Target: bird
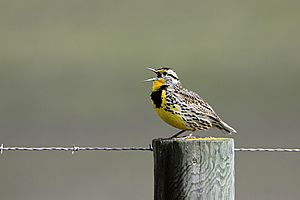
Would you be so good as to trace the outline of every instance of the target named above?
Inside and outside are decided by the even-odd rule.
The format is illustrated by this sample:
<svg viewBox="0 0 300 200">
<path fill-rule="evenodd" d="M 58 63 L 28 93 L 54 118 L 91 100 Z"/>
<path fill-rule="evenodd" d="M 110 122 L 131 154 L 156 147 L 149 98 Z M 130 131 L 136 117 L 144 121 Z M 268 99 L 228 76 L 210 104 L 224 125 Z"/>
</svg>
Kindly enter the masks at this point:
<svg viewBox="0 0 300 200">
<path fill-rule="evenodd" d="M 179 132 L 171 136 L 170 138 L 176 138 L 186 131 L 191 131 L 190 137 L 194 131 L 200 130 L 204 130 L 208 129 L 212 127 L 216 128 L 220 130 L 226 134 L 235 134 L 238 132 L 236 130 L 227 124 L 220 118 L 209 104 L 201 97 L 197 93 L 190 91 L 183 87 L 177 75 L 173 69 L 167 66 L 163 66 L 156 69 L 152 68 L 145 68 L 155 73 L 156 77 L 145 80 L 147 82 L 152 82 L 151 100 L 153 107 L 160 118 L 168 124 L 180 130 Z"/>
</svg>

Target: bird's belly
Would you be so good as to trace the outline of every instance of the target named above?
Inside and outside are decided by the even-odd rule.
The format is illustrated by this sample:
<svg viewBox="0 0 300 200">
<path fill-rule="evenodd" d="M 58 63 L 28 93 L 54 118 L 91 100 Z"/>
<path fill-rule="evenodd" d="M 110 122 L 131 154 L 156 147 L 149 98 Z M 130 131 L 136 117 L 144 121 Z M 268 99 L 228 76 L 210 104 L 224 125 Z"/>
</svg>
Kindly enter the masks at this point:
<svg viewBox="0 0 300 200">
<path fill-rule="evenodd" d="M 185 126 L 185 122 L 180 115 L 173 113 L 162 108 L 155 108 L 156 112 L 160 117 L 163 120 L 170 125 L 177 128 L 182 130 L 186 130 L 189 129 Z"/>
</svg>

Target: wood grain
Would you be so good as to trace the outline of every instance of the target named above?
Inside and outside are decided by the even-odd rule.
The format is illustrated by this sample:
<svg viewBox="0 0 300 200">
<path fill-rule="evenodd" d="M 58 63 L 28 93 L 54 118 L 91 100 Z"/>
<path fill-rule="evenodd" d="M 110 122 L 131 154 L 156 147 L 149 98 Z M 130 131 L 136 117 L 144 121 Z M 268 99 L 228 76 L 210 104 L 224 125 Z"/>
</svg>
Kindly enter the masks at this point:
<svg viewBox="0 0 300 200">
<path fill-rule="evenodd" d="M 157 200 L 234 200 L 234 141 L 230 138 L 220 138 L 176 139 L 156 139 L 152 140 L 154 152 L 154 199 Z"/>
</svg>

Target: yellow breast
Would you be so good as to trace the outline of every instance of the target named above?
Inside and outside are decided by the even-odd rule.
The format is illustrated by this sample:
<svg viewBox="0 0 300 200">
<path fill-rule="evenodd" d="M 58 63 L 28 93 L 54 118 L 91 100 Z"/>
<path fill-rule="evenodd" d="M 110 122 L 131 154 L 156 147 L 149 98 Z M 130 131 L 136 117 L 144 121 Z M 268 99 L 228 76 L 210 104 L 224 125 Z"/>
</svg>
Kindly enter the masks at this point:
<svg viewBox="0 0 300 200">
<path fill-rule="evenodd" d="M 160 117 L 163 120 L 170 125 L 179 129 L 183 130 L 187 130 L 187 128 L 185 125 L 185 123 L 181 116 L 177 114 L 173 114 L 173 113 L 169 111 L 167 111 L 163 108 L 166 108 L 166 91 L 164 90 L 162 90 L 161 95 L 162 103 L 161 101 L 161 106 L 158 108 L 156 104 L 152 101 L 153 106 L 156 112 Z M 180 108 L 179 107 L 175 105 L 175 108 L 171 108 L 170 107 L 171 111 L 179 111 Z"/>
</svg>

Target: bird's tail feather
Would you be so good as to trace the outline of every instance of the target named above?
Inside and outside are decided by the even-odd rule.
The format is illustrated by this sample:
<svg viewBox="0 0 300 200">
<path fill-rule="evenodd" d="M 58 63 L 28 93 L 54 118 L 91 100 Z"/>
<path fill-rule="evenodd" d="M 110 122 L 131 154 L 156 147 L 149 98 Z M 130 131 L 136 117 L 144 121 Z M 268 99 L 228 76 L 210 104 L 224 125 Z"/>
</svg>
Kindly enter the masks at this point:
<svg viewBox="0 0 300 200">
<path fill-rule="evenodd" d="M 221 121 L 216 126 L 216 127 L 223 131 L 225 134 L 236 134 L 237 132 L 237 131 L 227 124 L 225 122 Z"/>
</svg>

